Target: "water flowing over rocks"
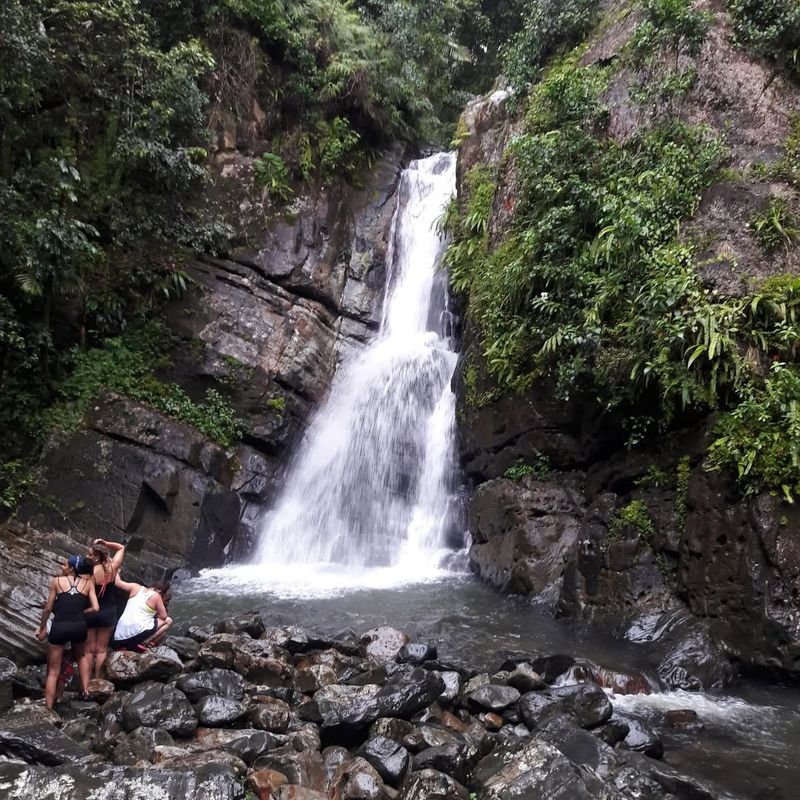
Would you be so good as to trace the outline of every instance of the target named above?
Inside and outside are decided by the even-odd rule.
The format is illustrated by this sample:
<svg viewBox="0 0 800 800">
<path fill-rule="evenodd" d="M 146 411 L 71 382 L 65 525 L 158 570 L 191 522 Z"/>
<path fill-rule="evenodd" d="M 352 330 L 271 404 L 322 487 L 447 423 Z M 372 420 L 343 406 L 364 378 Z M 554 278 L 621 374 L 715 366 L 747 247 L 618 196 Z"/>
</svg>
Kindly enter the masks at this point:
<svg viewBox="0 0 800 800">
<path fill-rule="evenodd" d="M 719 797 L 714 788 L 652 759 L 662 755 L 657 732 L 629 711 L 621 715 L 591 677 L 601 668 L 577 670 L 573 660 L 522 654 L 498 657 L 506 668 L 490 676 L 463 668 L 470 679 L 455 691 L 444 680 L 435 658 L 408 665 L 401 650 L 392 660 L 368 654 L 370 636 L 358 650 L 344 644 L 344 652 L 295 628 L 292 652 L 272 643 L 287 637 L 251 616 L 250 629 L 261 638 L 245 633 L 213 633 L 201 647 L 204 658 L 184 660 L 178 673 L 162 672 L 158 679 L 132 683 L 128 669 L 93 702 L 78 702 L 69 691 L 54 713 L 22 696 L 0 718 L 0 791 L 11 800 L 61 800 L 67 790 L 71 800 L 96 800 L 105 786 L 130 799 L 243 800 L 248 789 L 258 798 L 321 800 L 465 800 L 472 794 L 480 800 L 605 798 L 609 800 L 690 800 Z M 376 682 L 352 686 L 343 682 L 297 690 L 296 674 L 309 663 L 339 664 L 343 672 L 372 676 Z M 251 677 L 254 653 L 284 665 L 270 687 Z M 534 663 L 553 679 L 547 684 L 533 668 Z M 523 695 L 509 681 L 528 689 Z M 216 629 L 232 629 L 231 620 Z"/>
<path fill-rule="evenodd" d="M 311 410 L 325 394 L 339 361 L 369 338 L 377 328 L 385 288 L 390 231 L 405 153 L 394 147 L 376 165 L 360 189 L 347 186 L 316 190 L 296 203 L 297 213 L 289 220 L 242 213 L 246 195 L 251 192 L 253 158 L 241 153 L 222 153 L 216 166 L 230 206 L 235 245 L 225 258 L 194 258 L 185 269 L 191 280 L 186 296 L 171 305 L 167 323 L 174 337 L 173 365 L 157 377 L 179 384 L 192 399 L 201 400 L 209 387 L 224 395 L 243 423 L 242 441 L 226 450 L 190 427 L 137 402 L 105 392 L 91 404 L 82 428 L 65 438 L 53 436 L 42 456 L 42 480 L 35 493 L 17 515 L 35 531 L 0 526 L 0 554 L 31 573 L 0 569 L 5 611 L 0 622 L 0 656 L 30 651 L 30 644 L 15 640 L 14 628 L 29 630 L 36 622 L 28 606 L 39 602 L 44 575 L 54 574 L 53 562 L 63 554 L 82 552 L 96 536 L 127 543 L 126 577 L 149 583 L 178 568 L 220 566 L 231 557 L 248 555 L 262 506 L 271 500 L 288 455 L 305 428 Z"/>
</svg>

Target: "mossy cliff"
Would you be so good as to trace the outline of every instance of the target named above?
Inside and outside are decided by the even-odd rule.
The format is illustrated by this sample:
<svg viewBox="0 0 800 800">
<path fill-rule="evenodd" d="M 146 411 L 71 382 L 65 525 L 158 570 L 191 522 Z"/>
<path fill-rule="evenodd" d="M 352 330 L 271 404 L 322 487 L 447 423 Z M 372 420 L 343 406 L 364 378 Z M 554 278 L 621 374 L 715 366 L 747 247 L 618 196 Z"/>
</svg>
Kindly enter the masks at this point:
<svg viewBox="0 0 800 800">
<path fill-rule="evenodd" d="M 800 43 L 797 15 L 788 3 L 765 10 L 746 3 L 645 1 L 565 4 L 575 12 L 559 39 L 531 49 L 525 74 L 510 73 L 511 86 L 470 105 L 460 124 L 459 198 L 444 219 L 454 238 L 447 259 L 465 317 L 458 408 L 462 461 L 476 491 L 471 504 L 472 562 L 478 572 L 507 589 L 541 595 L 564 615 L 632 617 L 681 608 L 703 618 L 735 658 L 750 666 L 795 671 L 800 642 L 795 627 L 800 530 L 794 502 L 800 495 L 800 369 L 796 360 L 800 328 L 800 80 L 794 55 Z M 526 29 L 531 44 L 544 41 L 534 19 Z"/>
</svg>

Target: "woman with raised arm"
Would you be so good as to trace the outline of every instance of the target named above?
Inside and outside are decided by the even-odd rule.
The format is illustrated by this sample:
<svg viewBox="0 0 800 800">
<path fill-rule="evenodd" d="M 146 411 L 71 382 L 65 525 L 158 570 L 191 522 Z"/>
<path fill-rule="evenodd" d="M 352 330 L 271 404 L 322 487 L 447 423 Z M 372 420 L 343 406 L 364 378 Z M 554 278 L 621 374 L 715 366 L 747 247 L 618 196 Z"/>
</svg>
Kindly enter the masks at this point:
<svg viewBox="0 0 800 800">
<path fill-rule="evenodd" d="M 106 659 L 109 644 L 114 632 L 117 621 L 117 612 L 114 585 L 125 555 L 125 546 L 119 543 L 96 538 L 86 554 L 92 565 L 92 572 L 97 591 L 99 606 L 99 612 L 87 616 L 88 633 L 87 644 L 87 651 L 94 678 L 100 678 L 101 671 Z"/>
<path fill-rule="evenodd" d="M 77 660 L 83 698 L 87 696 L 90 671 L 86 647 L 87 631 L 86 614 L 100 610 L 93 580 L 78 573 L 82 560 L 80 556 L 72 556 L 63 563 L 60 576 L 54 577 L 51 583 L 49 596 L 42 612 L 40 627 L 35 635 L 41 642 L 47 637 L 49 644 L 45 698 L 47 707 L 53 709 L 64 651 L 67 644 L 71 643 Z M 54 616 L 48 635 L 46 625 L 52 612 Z"/>
<path fill-rule="evenodd" d="M 161 641 L 172 624 L 172 619 L 167 615 L 166 606 L 169 600 L 169 582 L 156 582 L 149 588 L 137 583 L 126 582 L 116 575 L 116 587 L 127 592 L 129 597 L 127 604 L 117 623 L 113 641 L 111 646 L 115 649 L 127 649 L 142 652 Z"/>
</svg>

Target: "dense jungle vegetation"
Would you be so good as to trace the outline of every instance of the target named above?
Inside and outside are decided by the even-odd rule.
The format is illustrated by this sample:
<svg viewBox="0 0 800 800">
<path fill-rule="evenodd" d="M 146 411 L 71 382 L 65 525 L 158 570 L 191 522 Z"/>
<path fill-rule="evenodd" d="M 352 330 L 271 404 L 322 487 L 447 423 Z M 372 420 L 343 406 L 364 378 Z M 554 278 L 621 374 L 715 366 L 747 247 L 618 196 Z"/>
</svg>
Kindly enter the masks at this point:
<svg viewBox="0 0 800 800">
<path fill-rule="evenodd" d="M 277 204 L 289 196 L 289 183 L 352 180 L 392 141 L 446 145 L 467 96 L 488 89 L 496 75 L 499 43 L 518 27 L 526 3 L 480 0 L 4 0 L 0 6 L 0 388 L 0 504 L 12 506 L 24 490 L 28 464 L 50 430 L 75 426 L 89 401 L 103 385 L 143 400 L 196 425 L 225 444 L 236 437 L 236 421 L 218 393 L 193 401 L 178 388 L 153 377 L 169 348 L 165 331 L 154 321 L 163 303 L 187 290 L 183 261 L 192 250 L 224 251 L 229 232 L 202 203 L 214 128 L 220 118 L 252 116 L 254 100 L 263 114 L 271 150 L 256 165 L 256 178 Z"/>
<path fill-rule="evenodd" d="M 622 62 L 602 67 L 580 66 L 581 42 L 605 23 L 598 0 L 4 0 L 0 6 L 0 485 L 0 506 L 12 507 L 23 493 L 39 446 L 51 430 L 75 428 L 90 401 L 103 386 L 145 401 L 227 444 L 238 437 L 237 419 L 220 393 L 194 398 L 156 377 L 168 371 L 169 334 L 156 322 L 163 304 L 187 291 L 184 261 L 192 251 L 225 252 L 230 233 L 203 202 L 211 157 L 223 120 L 263 114 L 269 149 L 256 163 L 255 178 L 277 208 L 305 184 L 353 181 L 395 140 L 446 147 L 469 95 L 487 90 L 502 71 L 513 91 L 509 107 L 522 119 L 522 132 L 509 151 L 519 177 L 513 226 L 498 247 L 488 232 L 497 176 L 482 164 L 466 176 L 467 191 L 445 221 L 455 238 L 448 257 L 455 286 L 469 299 L 469 313 L 480 331 L 483 361 L 498 391 L 524 392 L 535 378 L 549 375 L 562 395 L 590 391 L 627 424 L 632 444 L 679 422 L 686 413 L 720 412 L 710 464 L 737 469 L 747 490 L 771 489 L 790 499 L 800 492 L 800 371 L 798 365 L 800 278 L 776 276 L 745 297 L 727 298 L 710 291 L 697 275 L 699 245 L 683 232 L 704 190 L 726 174 L 726 147 L 720 134 L 681 122 L 680 108 L 696 79 L 695 63 L 712 21 L 688 0 L 630 0 L 638 21 Z M 800 6 L 792 0 L 726 0 L 735 44 L 800 83 Z M 629 141 L 619 145 L 607 133 L 606 91 L 620 68 L 635 75 L 632 97 L 650 121 Z M 765 254 L 798 246 L 800 222 L 792 208 L 777 197 L 750 224 Z M 800 124 L 797 120 L 779 161 L 753 167 L 760 176 L 796 188 L 800 185 Z"/>
<path fill-rule="evenodd" d="M 490 231 L 498 177 L 493 166 L 477 163 L 465 177 L 466 193 L 449 208 L 443 223 L 455 236 L 447 257 L 454 286 L 468 298 L 468 313 L 479 331 L 480 357 L 465 368 L 468 399 L 480 405 L 499 391 L 524 393 L 534 380 L 549 379 L 563 399 L 579 394 L 595 398 L 626 426 L 631 445 L 705 414 L 719 412 L 706 466 L 733 469 L 746 492 L 769 490 L 792 502 L 800 493 L 800 274 L 776 275 L 754 286 L 743 296 L 726 296 L 701 279 L 701 246 L 688 227 L 705 189 L 719 181 L 768 181 L 792 191 L 800 187 L 800 118 L 795 118 L 779 159 L 750 167 L 747 175 L 729 171 L 724 133 L 685 122 L 680 112 L 697 79 L 696 62 L 714 20 L 711 14 L 697 10 L 691 0 L 640 0 L 622 10 L 637 16 L 622 56 L 609 65 L 583 66 L 586 34 L 610 23 L 591 0 L 568 0 L 562 3 L 541 3 L 542 14 L 531 14 L 506 54 L 505 66 L 523 128 L 505 153 L 515 172 L 515 206 L 510 230 Z M 730 0 L 727 6 L 734 44 L 769 62 L 769 71 L 800 85 L 800 6 L 791 0 Z M 748 223 L 765 261 L 800 244 L 800 217 L 795 204 L 775 195 Z M 642 123 L 624 144 L 609 135 L 608 89 L 624 70 Z M 481 369 L 494 389 L 481 396 L 475 387 Z"/>
</svg>

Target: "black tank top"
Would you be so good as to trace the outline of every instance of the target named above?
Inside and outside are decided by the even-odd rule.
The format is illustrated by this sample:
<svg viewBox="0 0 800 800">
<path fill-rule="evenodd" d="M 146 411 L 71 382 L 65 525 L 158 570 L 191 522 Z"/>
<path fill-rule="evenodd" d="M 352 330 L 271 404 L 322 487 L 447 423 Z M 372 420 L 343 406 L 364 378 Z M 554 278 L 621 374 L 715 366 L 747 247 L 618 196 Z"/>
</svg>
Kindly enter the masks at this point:
<svg viewBox="0 0 800 800">
<path fill-rule="evenodd" d="M 111 580 L 100 585 L 97 592 L 98 603 L 101 609 L 110 606 L 116 606 L 116 601 L 114 587 L 114 581 L 113 578 Z"/>
<path fill-rule="evenodd" d="M 56 596 L 53 608 L 54 618 L 54 622 L 80 621 L 85 619 L 84 611 L 88 604 L 88 597 L 77 589 L 77 580 L 71 584 L 70 590 L 64 591 L 59 591 Z M 74 588 L 75 592 L 71 593 Z"/>
</svg>

